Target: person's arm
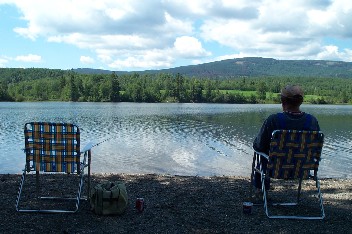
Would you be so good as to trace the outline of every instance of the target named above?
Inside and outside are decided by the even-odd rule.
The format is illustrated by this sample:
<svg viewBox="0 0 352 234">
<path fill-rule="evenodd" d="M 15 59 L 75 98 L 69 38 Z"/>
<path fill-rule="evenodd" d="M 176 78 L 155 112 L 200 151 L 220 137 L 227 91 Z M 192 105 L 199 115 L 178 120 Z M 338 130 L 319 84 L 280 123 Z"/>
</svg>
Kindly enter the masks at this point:
<svg viewBox="0 0 352 234">
<path fill-rule="evenodd" d="M 306 121 L 303 128 L 305 130 L 316 131 L 320 131 L 320 127 L 318 121 L 315 116 L 306 113 L 306 118 L 305 122 Z"/>
<path fill-rule="evenodd" d="M 319 131 L 320 131 L 320 127 L 317 119 L 313 116 L 313 120 L 314 130 Z"/>
<path fill-rule="evenodd" d="M 269 120 L 271 119 L 269 118 L 265 120 L 258 134 L 253 143 L 253 148 L 254 150 L 268 154 L 270 146 L 271 135 L 272 133 L 270 126 L 271 125 Z"/>
</svg>

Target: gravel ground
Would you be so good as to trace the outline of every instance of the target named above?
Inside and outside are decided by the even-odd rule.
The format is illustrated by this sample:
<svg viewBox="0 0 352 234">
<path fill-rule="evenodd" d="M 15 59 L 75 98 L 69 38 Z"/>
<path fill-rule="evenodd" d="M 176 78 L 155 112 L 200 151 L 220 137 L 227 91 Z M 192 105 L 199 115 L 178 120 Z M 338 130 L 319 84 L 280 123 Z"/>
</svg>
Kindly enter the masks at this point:
<svg viewBox="0 0 352 234">
<path fill-rule="evenodd" d="M 252 214 L 242 214 L 242 202 L 251 200 L 249 191 L 250 186 L 249 178 L 243 177 L 219 176 L 207 177 L 158 175 L 154 174 L 140 175 L 114 174 L 93 174 L 92 179 L 92 186 L 102 181 L 125 181 L 129 197 L 129 203 L 126 212 L 119 216 L 99 216 L 92 212 L 88 201 L 82 201 L 78 212 L 74 214 L 56 214 L 20 213 L 15 211 L 15 204 L 19 183 L 22 176 L 10 174 L 0 174 L 1 187 L 0 192 L 2 210 L 0 214 L 0 233 L 259 233 L 352 233 L 352 185 L 351 180 L 341 179 L 327 179 L 321 180 L 321 189 L 323 194 L 326 217 L 323 221 L 315 220 L 276 220 L 267 218 L 261 205 L 254 206 Z M 306 202 L 300 208 L 292 210 L 273 210 L 277 212 L 309 212 L 308 207 L 315 212 L 319 210 L 316 196 L 311 194 L 315 183 L 305 183 L 302 197 Z M 67 188 L 74 182 L 70 176 L 62 180 L 52 175 L 45 175 L 42 180 L 49 182 L 51 187 L 47 191 L 55 193 L 60 188 Z M 285 193 L 292 184 L 288 184 L 283 187 L 274 181 L 272 190 L 269 194 L 271 200 L 280 199 Z M 135 197 L 144 197 L 146 206 L 144 211 L 140 213 L 135 210 Z M 34 177 L 28 177 L 26 184 L 28 188 L 34 187 Z M 23 204 L 25 204 L 31 190 L 23 190 Z"/>
</svg>

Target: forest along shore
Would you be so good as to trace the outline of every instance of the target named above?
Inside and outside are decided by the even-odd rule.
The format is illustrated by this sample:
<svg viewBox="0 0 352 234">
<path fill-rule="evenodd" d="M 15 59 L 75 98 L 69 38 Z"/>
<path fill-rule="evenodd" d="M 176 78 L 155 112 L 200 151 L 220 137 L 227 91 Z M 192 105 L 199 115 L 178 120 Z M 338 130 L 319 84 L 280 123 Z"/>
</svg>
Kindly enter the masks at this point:
<svg viewBox="0 0 352 234">
<path fill-rule="evenodd" d="M 92 179 L 92 186 L 103 181 L 125 181 L 129 197 L 129 203 L 126 212 L 120 216 L 98 216 L 91 211 L 89 203 L 85 201 L 81 203 L 79 210 L 76 214 L 56 214 L 18 213 L 15 209 L 15 202 L 21 175 L 3 174 L 0 177 L 0 197 L 2 201 L 2 212 L 0 212 L 0 233 L 171 233 L 255 233 L 259 231 L 265 233 L 271 232 L 284 233 L 311 233 L 313 229 L 315 233 L 346 233 L 352 231 L 352 179 L 321 179 L 321 190 L 323 194 L 326 217 L 323 221 L 275 220 L 266 217 L 262 206 L 255 206 L 251 215 L 243 214 L 242 209 L 243 202 L 248 201 L 250 196 L 249 190 L 250 186 L 249 178 L 245 177 L 221 176 L 204 177 L 192 176 L 177 176 L 150 174 L 93 174 Z M 62 189 L 77 188 L 72 186 L 71 177 L 62 179 L 53 175 L 47 175 L 42 178 L 42 183 L 50 182 L 50 192 Z M 273 185 L 274 189 L 268 193 L 273 199 L 285 194 L 286 190 L 293 187 L 289 184 L 283 187 L 274 181 Z M 314 188 L 314 183 L 308 182 L 304 184 L 303 197 L 309 201 L 316 198 L 310 195 Z M 137 197 L 144 197 L 146 208 L 141 214 L 135 210 L 135 201 Z M 26 184 L 29 188 L 34 185 L 34 177 L 29 176 Z M 319 211 L 318 203 L 309 202 L 308 206 Z M 298 211 L 308 212 L 304 207 Z M 23 199 L 27 199 L 24 194 Z"/>
<path fill-rule="evenodd" d="M 57 101 L 90 102 L 139 102 L 156 103 L 160 102 L 193 103 L 280 103 L 279 93 L 284 84 L 298 84 L 304 87 L 305 103 L 322 104 L 352 104 L 352 94 L 350 90 L 351 77 L 349 63 L 347 68 L 343 68 L 339 65 L 333 74 L 330 65 L 319 67 L 318 73 L 310 73 L 318 67 L 314 65 L 307 69 L 307 64 L 300 64 L 305 68 L 297 67 L 294 72 L 287 74 L 288 69 L 292 69 L 294 65 L 286 65 L 284 70 L 281 66 L 271 69 L 265 61 L 263 73 L 257 73 L 260 66 L 256 65 L 250 73 L 246 75 L 241 73 L 231 74 L 236 71 L 243 71 L 242 67 L 236 70 L 236 66 L 228 70 L 228 66 L 220 62 L 213 72 L 204 71 L 209 69 L 204 67 L 194 73 L 189 73 L 185 70 L 171 74 L 167 72 L 138 72 L 119 74 L 111 71 L 106 74 L 85 74 L 68 70 L 37 68 L 26 69 L 18 68 L 0 68 L 0 101 L 14 101 L 18 102 L 31 101 Z M 249 61 L 249 64 L 258 64 L 259 60 L 253 61 Z M 276 73 L 268 76 L 268 71 L 272 72 L 276 69 Z M 329 67 L 325 72 L 320 69 Z M 191 71 L 197 70 L 193 65 Z M 302 71 L 309 72 L 303 76 Z M 336 78 L 336 74 L 343 76 Z M 345 71 L 349 74 L 342 75 Z M 302 75 L 297 76 L 298 72 Z"/>
</svg>

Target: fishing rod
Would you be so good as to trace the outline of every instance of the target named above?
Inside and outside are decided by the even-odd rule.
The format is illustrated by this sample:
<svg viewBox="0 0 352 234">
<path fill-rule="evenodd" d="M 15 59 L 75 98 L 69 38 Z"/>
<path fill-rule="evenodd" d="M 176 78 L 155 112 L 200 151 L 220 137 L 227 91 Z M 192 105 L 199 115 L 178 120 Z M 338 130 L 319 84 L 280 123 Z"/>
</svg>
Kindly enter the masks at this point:
<svg viewBox="0 0 352 234">
<path fill-rule="evenodd" d="M 86 144 L 86 145 L 83 150 L 83 152 L 91 149 L 94 147 L 95 147 L 107 141 L 112 139 L 113 138 L 115 137 L 110 137 L 106 139 L 95 144 L 94 145 L 92 141 Z"/>
<path fill-rule="evenodd" d="M 106 139 L 93 145 L 92 146 L 91 148 L 95 147 L 103 143 L 112 139 L 113 138 L 115 137 L 110 137 Z"/>
</svg>

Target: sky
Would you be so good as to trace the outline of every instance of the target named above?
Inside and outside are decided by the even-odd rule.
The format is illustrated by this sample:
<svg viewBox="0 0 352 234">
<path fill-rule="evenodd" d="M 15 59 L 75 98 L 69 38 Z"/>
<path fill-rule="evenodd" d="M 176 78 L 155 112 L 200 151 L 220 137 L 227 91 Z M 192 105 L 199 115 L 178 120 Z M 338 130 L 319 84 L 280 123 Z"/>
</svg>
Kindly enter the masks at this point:
<svg viewBox="0 0 352 234">
<path fill-rule="evenodd" d="M 44 68 L 57 69 L 90 68 L 120 71 L 137 71 L 178 67 L 236 58 L 251 57 L 261 57 L 285 60 L 328 60 L 352 62 L 352 0 L 346 0 L 142 0 L 0 0 L 0 68 Z"/>
</svg>

